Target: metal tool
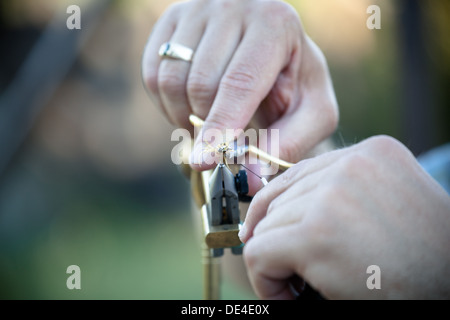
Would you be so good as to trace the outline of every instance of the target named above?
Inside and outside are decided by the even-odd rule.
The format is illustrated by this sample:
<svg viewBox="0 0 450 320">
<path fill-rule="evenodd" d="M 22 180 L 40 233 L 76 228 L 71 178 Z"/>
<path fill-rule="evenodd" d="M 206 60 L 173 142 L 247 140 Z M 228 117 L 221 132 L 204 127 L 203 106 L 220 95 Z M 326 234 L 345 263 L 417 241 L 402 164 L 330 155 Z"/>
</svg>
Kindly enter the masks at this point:
<svg viewBox="0 0 450 320">
<path fill-rule="evenodd" d="M 213 170 L 209 170 L 201 172 L 191 171 L 191 182 L 192 192 L 197 205 L 200 210 L 203 229 L 202 258 L 203 266 L 204 288 L 204 299 L 209 300 L 215 300 L 220 298 L 220 258 L 224 253 L 224 249 L 229 248 L 233 254 L 241 254 L 243 245 L 238 236 L 241 224 L 240 218 L 239 201 L 249 202 L 252 198 L 247 196 L 248 188 L 246 170 L 240 170 L 235 176 L 225 163 L 221 163 Z"/>
<path fill-rule="evenodd" d="M 222 161 L 214 169 L 200 172 L 192 170 L 187 164 L 182 170 L 190 177 L 192 194 L 201 216 L 203 233 L 202 252 L 204 287 L 204 300 L 215 300 L 220 299 L 220 260 L 224 253 L 224 250 L 229 248 L 233 254 L 242 254 L 243 245 L 238 236 L 241 224 L 240 217 L 239 202 L 249 202 L 252 198 L 247 195 L 248 191 L 247 174 L 246 170 L 239 170 L 235 175 L 227 163 L 227 158 L 240 156 L 250 153 L 265 161 L 277 163 L 281 169 L 288 169 L 292 164 L 274 157 L 252 145 L 230 147 L 231 143 L 224 142 L 216 147 L 215 152 L 222 153 Z M 189 119 L 194 126 L 199 127 L 203 125 L 203 121 L 192 114 Z M 265 186 L 267 182 L 265 178 L 258 176 Z"/>
<path fill-rule="evenodd" d="M 206 244 L 212 251 L 213 257 L 219 257 L 223 255 L 224 248 L 230 248 L 234 254 L 242 254 L 242 244 L 238 236 L 240 228 L 239 198 L 240 194 L 238 190 L 244 189 L 245 194 L 241 194 L 245 196 L 248 191 L 248 187 L 245 170 L 241 170 L 235 177 L 231 171 L 225 164 L 221 163 L 215 169 L 212 173 L 209 182 L 209 187 L 210 193 L 209 202 L 202 207 L 202 215 L 204 235 Z M 243 187 L 237 186 L 242 184 Z M 241 179 L 237 178 L 241 175 Z"/>
</svg>

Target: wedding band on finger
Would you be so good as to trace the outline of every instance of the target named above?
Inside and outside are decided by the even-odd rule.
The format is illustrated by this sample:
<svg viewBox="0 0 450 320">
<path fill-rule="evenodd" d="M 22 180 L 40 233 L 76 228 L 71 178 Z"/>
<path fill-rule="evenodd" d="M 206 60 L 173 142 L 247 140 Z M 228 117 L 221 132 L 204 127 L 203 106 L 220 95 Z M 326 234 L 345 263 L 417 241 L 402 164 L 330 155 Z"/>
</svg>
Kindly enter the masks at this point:
<svg viewBox="0 0 450 320">
<path fill-rule="evenodd" d="M 171 42 L 167 42 L 163 44 L 162 44 L 159 50 L 159 56 L 182 60 L 184 61 L 191 62 L 194 52 L 193 50 L 183 45 Z"/>
</svg>

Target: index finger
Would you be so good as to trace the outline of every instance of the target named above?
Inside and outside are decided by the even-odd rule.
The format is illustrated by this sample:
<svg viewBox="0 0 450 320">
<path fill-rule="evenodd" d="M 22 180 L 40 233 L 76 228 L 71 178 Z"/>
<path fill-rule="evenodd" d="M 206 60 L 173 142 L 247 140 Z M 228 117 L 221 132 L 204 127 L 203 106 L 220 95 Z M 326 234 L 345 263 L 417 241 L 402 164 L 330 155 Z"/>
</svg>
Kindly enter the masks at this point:
<svg viewBox="0 0 450 320">
<path fill-rule="evenodd" d="M 222 131 L 229 129 L 244 129 L 250 121 L 257 108 L 272 88 L 279 74 L 289 61 L 290 53 L 294 48 L 289 48 L 289 41 L 283 32 L 284 28 L 271 28 L 266 24 L 258 21 L 248 26 L 247 30 L 220 82 L 216 97 L 202 129 L 197 138 L 193 153 L 197 158 L 191 158 L 193 168 L 204 170 L 212 168 L 215 163 L 197 157 L 202 152 L 204 145 L 217 144 L 217 142 L 205 140 L 204 133 L 211 129 Z"/>
</svg>

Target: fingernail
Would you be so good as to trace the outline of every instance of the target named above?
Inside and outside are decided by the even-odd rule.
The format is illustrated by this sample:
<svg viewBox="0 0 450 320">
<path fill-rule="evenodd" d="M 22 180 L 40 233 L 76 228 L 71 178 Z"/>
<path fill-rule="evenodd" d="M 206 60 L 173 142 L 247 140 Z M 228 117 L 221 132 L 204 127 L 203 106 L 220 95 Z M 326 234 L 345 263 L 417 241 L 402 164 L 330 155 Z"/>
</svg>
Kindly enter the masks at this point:
<svg viewBox="0 0 450 320">
<path fill-rule="evenodd" d="M 239 231 L 238 235 L 241 241 L 244 242 L 243 240 L 246 238 L 247 230 L 247 228 L 245 222 L 241 225 L 240 231 Z"/>
</svg>

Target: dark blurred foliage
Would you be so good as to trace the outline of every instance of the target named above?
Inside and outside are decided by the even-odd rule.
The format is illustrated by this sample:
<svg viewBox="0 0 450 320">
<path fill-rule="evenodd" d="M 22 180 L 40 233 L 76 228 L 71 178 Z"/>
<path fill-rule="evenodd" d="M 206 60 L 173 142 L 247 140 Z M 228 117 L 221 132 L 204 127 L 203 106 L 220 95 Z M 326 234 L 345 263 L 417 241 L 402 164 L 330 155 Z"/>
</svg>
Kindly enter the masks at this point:
<svg viewBox="0 0 450 320">
<path fill-rule="evenodd" d="M 449 3 L 444 1 L 427 1 L 406 0 L 390 2 L 393 6 L 389 19 L 382 15 L 382 30 L 371 30 L 377 41 L 371 53 L 355 61 L 349 68 L 348 64 L 335 63 L 332 55 L 325 53 L 328 59 L 340 108 L 341 116 L 339 128 L 334 138 L 338 145 L 354 143 L 374 134 L 386 134 L 394 136 L 410 148 L 415 155 L 419 155 L 450 140 L 449 114 L 450 62 L 450 43 L 446 34 L 450 27 L 450 10 Z M 380 5 L 383 14 L 387 4 L 379 1 L 368 1 Z"/>
</svg>

